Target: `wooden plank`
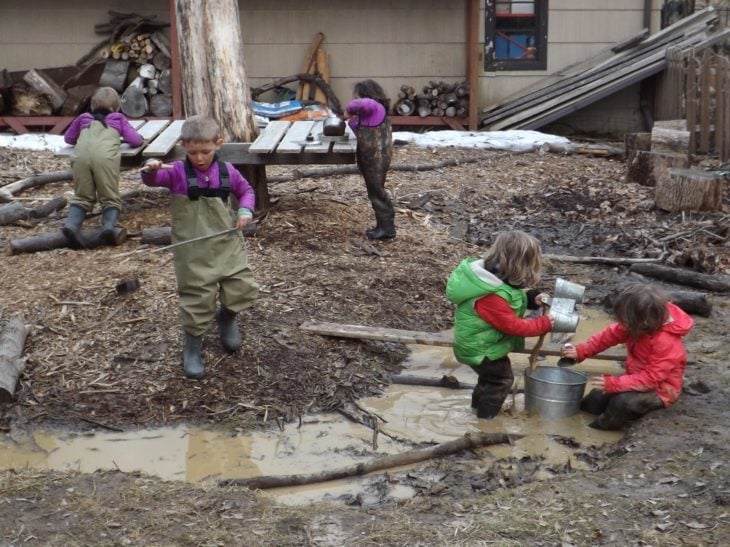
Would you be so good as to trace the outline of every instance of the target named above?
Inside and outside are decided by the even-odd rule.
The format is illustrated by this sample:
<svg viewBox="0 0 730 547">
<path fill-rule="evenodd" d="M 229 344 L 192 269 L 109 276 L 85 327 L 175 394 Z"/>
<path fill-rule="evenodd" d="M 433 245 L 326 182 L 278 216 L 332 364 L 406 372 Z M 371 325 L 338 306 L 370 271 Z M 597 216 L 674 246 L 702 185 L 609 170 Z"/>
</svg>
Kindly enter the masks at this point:
<svg viewBox="0 0 730 547">
<path fill-rule="evenodd" d="M 289 154 L 300 153 L 305 145 L 307 136 L 309 135 L 314 123 L 313 121 L 295 121 L 289 128 L 276 149 L 276 153 Z"/>
<path fill-rule="evenodd" d="M 357 142 L 355 134 L 349 125 L 350 124 L 346 124 L 346 128 L 345 133 L 348 137 L 348 141 L 336 142 L 333 145 L 332 150 L 334 153 L 343 154 L 354 153 L 356 149 L 356 144 Z"/>
<path fill-rule="evenodd" d="M 710 125 L 711 93 L 711 73 L 712 65 L 710 52 L 706 50 L 703 54 L 701 64 L 701 78 L 700 101 L 699 117 L 700 127 L 700 138 L 699 151 L 703 153 L 708 153 L 710 146 Z"/>
<path fill-rule="evenodd" d="M 147 157 L 156 156 L 164 156 L 173 149 L 179 140 L 181 130 L 184 120 L 175 120 L 166 128 L 142 151 L 142 155 Z"/>
<path fill-rule="evenodd" d="M 170 124 L 170 120 L 150 120 L 145 123 L 135 128 L 145 141 L 141 146 L 133 148 L 123 144 L 121 152 L 123 156 L 132 156 L 136 155 L 144 148 L 146 143 L 151 143 L 155 137 L 161 133 L 163 129 Z"/>
<path fill-rule="evenodd" d="M 686 85 L 686 112 L 687 126 L 690 131 L 690 138 L 689 153 L 693 155 L 696 151 L 697 142 L 696 133 L 696 105 L 697 67 L 697 61 L 692 55 L 687 62 Z"/>
<path fill-rule="evenodd" d="M 715 76 L 716 80 L 715 87 L 716 91 L 714 121 L 715 131 L 714 148 L 721 160 L 724 161 L 725 152 L 724 151 L 725 115 L 725 109 L 727 94 L 725 75 L 726 71 L 725 59 L 717 57 L 716 72 Z"/>
<path fill-rule="evenodd" d="M 332 143 L 329 141 L 323 141 L 319 140 L 322 135 L 323 129 L 323 121 L 316 121 L 313 126 L 310 133 L 314 138 L 313 144 L 307 144 L 303 150 L 308 153 L 316 153 L 323 154 L 329 152 Z"/>
<path fill-rule="evenodd" d="M 721 60 L 722 86 L 723 115 L 723 129 L 721 137 L 722 146 L 720 156 L 722 162 L 730 160 L 730 61 L 726 58 L 722 58 Z"/>
<path fill-rule="evenodd" d="M 452 345 L 453 338 L 451 334 L 443 333 L 433 333 L 389 328 L 371 327 L 359 325 L 330 323 L 326 322 L 311 322 L 300 324 L 300 330 L 314 334 L 337 337 L 396 342 L 407 344 L 418 344 L 448 347 Z M 625 352 L 615 351 L 608 351 L 595 355 L 590 359 L 596 359 L 618 361 L 627 359 Z M 551 356 L 560 356 L 560 348 L 554 345 L 543 345 L 539 353 Z M 534 346 L 534 342 L 527 340 L 524 348 L 513 353 L 530 354 Z"/>
<path fill-rule="evenodd" d="M 258 137 L 252 144 L 249 150 L 252 153 L 272 153 L 276 148 L 282 138 L 283 138 L 292 122 L 276 120 L 270 122 L 263 130 Z"/>
<path fill-rule="evenodd" d="M 316 53 L 320 45 L 324 39 L 324 35 L 322 32 L 318 32 L 314 37 L 307 50 L 301 68 L 300 73 L 310 73 L 313 66 L 316 61 Z M 297 100 L 307 100 L 309 93 L 309 82 L 300 82 L 297 90 L 296 97 Z"/>
</svg>

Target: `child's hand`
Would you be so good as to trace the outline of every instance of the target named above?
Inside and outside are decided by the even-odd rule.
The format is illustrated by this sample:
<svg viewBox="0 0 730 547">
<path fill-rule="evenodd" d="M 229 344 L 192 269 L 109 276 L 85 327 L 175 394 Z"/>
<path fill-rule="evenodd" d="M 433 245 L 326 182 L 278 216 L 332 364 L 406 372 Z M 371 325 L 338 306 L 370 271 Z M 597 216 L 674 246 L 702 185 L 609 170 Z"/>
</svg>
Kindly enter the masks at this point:
<svg viewBox="0 0 730 547">
<path fill-rule="evenodd" d="M 536 295 L 535 299 L 535 303 L 538 307 L 548 303 L 550 299 L 550 295 L 547 293 L 540 293 Z"/>
<path fill-rule="evenodd" d="M 563 345 L 561 351 L 561 355 L 565 358 L 577 360 L 577 351 L 574 345 L 567 343 Z"/>
<path fill-rule="evenodd" d="M 160 169 L 172 168 L 172 165 L 163 163 L 161 160 L 155 159 L 148 159 L 145 163 L 142 170 L 148 172 L 152 171 L 156 171 Z"/>
<path fill-rule="evenodd" d="M 602 376 L 597 376 L 590 379 L 590 383 L 593 388 L 603 391 L 605 390 L 605 380 L 603 376 L 601 375 Z"/>
<path fill-rule="evenodd" d="M 242 230 L 249 224 L 253 221 L 253 217 L 251 216 L 239 216 L 237 220 L 236 228 L 239 230 Z"/>
</svg>

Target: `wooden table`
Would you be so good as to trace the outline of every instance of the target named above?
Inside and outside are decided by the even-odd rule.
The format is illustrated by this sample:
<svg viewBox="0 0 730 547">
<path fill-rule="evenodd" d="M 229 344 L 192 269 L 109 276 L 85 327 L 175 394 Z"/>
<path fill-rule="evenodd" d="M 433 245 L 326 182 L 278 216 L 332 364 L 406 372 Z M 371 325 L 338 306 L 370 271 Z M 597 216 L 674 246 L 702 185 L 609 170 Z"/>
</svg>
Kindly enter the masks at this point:
<svg viewBox="0 0 730 547">
<path fill-rule="evenodd" d="M 355 164 L 356 137 L 348 126 L 346 132 L 346 139 L 339 141 L 332 141 L 322 138 L 322 121 L 271 121 L 260 133 L 257 139 L 251 143 L 224 143 L 219 153 L 219 159 L 238 165 L 338 164 Z M 132 120 L 131 124 L 145 138 L 145 143 L 140 147 L 131 147 L 126 143 L 121 146 L 122 161 L 126 165 L 139 165 L 145 158 L 156 157 L 167 161 L 185 158 L 184 150 L 178 145 L 183 120 Z M 56 155 L 70 155 L 74 149 L 71 145 L 59 151 Z"/>
</svg>

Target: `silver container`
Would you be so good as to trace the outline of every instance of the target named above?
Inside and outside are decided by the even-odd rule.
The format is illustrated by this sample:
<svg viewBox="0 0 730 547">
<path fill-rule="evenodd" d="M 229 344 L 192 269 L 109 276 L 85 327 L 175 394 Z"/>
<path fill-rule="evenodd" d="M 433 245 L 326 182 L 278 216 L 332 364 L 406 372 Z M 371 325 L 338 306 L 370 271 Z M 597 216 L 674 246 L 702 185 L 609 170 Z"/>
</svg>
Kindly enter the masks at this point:
<svg viewBox="0 0 730 547">
<path fill-rule="evenodd" d="M 537 414 L 544 419 L 557 419 L 571 416 L 578 413 L 587 381 L 587 376 L 580 372 L 565 368 L 538 366 L 531 372 L 529 368 L 525 372 L 525 405 L 528 412 Z"/>
<path fill-rule="evenodd" d="M 555 285 L 554 298 L 562 298 L 575 300 L 576 303 L 582 303 L 585 291 L 585 286 L 571 282 L 561 278 L 556 278 Z"/>
</svg>

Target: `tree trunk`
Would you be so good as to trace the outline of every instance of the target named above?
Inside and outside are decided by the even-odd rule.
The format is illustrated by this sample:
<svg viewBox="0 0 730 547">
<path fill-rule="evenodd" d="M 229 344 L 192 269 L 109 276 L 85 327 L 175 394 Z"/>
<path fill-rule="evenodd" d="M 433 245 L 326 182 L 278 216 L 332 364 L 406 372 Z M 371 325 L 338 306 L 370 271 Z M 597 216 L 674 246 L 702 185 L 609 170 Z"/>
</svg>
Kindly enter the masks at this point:
<svg viewBox="0 0 730 547">
<path fill-rule="evenodd" d="M 24 238 L 9 241 L 8 250 L 9 254 L 14 255 L 25 253 L 30 253 L 50 250 L 67 247 L 68 243 L 62 232 L 50 232 Z M 105 240 L 101 237 L 102 228 L 97 228 L 90 230 L 83 230 L 82 233 L 87 249 L 92 249 L 106 244 Z M 119 227 L 115 227 L 114 232 L 114 245 L 119 245 L 126 241 L 127 233 L 125 229 Z"/>
<path fill-rule="evenodd" d="M 61 182 L 73 179 L 73 171 L 69 170 L 58 171 L 34 175 L 3 186 L 0 190 L 0 202 L 7 201 L 12 201 L 14 195 L 24 190 L 54 182 Z"/>
<path fill-rule="evenodd" d="M 29 209 L 19 202 L 13 202 L 0 207 L 0 225 L 7 225 L 12 224 L 19 220 L 28 218 L 30 213 Z"/>
<path fill-rule="evenodd" d="M 169 245 L 171 242 L 171 227 L 163 226 L 146 228 L 142 231 L 141 243 L 151 245 Z"/>
<path fill-rule="evenodd" d="M 636 273 L 674 283 L 719 292 L 723 292 L 730 291 L 730 276 L 724 275 L 713 275 L 705 274 L 683 269 L 656 264 L 650 264 L 634 264 L 630 267 L 630 271 Z"/>
<path fill-rule="evenodd" d="M 657 207 L 667 211 L 692 211 L 721 210 L 724 185 L 724 177 L 708 172 L 692 169 L 667 169 L 667 176 L 657 178 L 655 197 Z"/>
<path fill-rule="evenodd" d="M 521 437 L 500 433 L 468 433 L 461 438 L 432 447 L 412 450 L 403 453 L 376 458 L 368 462 L 361 463 L 338 469 L 329 470 L 318 473 L 293 475 L 255 477 L 243 479 L 233 479 L 222 481 L 221 486 L 244 486 L 250 489 L 260 489 L 309 484 L 341 479 L 346 477 L 359 476 L 376 471 L 415 463 L 452 454 L 468 449 L 497 444 L 507 444 Z"/>
<path fill-rule="evenodd" d="M 257 134 L 251 102 L 251 97 L 243 55 L 241 32 L 237 0 L 220 0 L 213 2 L 202 0 L 175 0 L 183 85 L 182 90 L 185 109 L 187 115 L 197 114 L 209 116 L 221 123 L 224 139 L 235 142 L 253 142 Z"/>
<path fill-rule="evenodd" d="M 27 330 L 23 321 L 20 317 L 13 317 L 5 326 L 0 335 L 0 402 L 6 403 L 12 401 L 18 379 L 25 367 L 25 361 L 21 358 L 27 334 Z"/>
</svg>

